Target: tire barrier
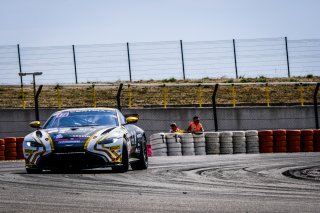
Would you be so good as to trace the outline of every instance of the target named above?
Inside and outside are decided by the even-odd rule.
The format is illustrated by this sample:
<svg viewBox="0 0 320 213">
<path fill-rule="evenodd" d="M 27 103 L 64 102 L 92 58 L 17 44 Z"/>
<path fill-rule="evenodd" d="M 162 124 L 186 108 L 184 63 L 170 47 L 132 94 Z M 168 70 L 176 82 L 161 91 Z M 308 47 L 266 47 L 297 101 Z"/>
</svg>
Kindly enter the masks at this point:
<svg viewBox="0 0 320 213">
<path fill-rule="evenodd" d="M 194 145 L 195 155 L 206 155 L 206 151 L 205 138 L 205 134 L 203 133 L 199 133 L 201 134 L 193 134 Z"/>
<path fill-rule="evenodd" d="M 233 134 L 233 153 L 236 154 L 241 154 L 246 153 L 246 142 L 245 131 L 234 131 Z"/>
<path fill-rule="evenodd" d="M 300 142 L 301 140 L 301 131 L 299 130 L 288 130 L 286 131 L 287 147 L 287 152 L 300 152 L 301 150 Z"/>
<path fill-rule="evenodd" d="M 172 133 L 167 133 L 169 134 L 165 134 L 165 137 L 167 145 L 167 151 L 168 149 L 167 155 L 170 156 L 182 156 L 182 152 L 181 141 L 180 137 L 178 137 L 178 134 Z"/>
<path fill-rule="evenodd" d="M 151 135 L 147 144 L 148 152 L 148 156 L 175 156 L 206 155 L 229 154 L 239 154 L 244 153 L 253 154 L 260 153 L 311 152 L 320 152 L 320 129 L 306 129 L 304 130 L 266 130 L 258 131 L 256 130 L 240 131 L 206 132 L 198 134 L 184 133 L 159 133 Z M 0 140 L 0 161 L 5 160 L 20 160 L 24 159 L 23 152 L 23 137 L 7 137 Z"/>
<path fill-rule="evenodd" d="M 16 142 L 16 138 L 12 137 L 6 137 L 8 138 L 4 138 L 5 144 L 5 160 L 15 160 L 17 159 L 17 155 L 16 146 L 17 146 Z"/>
<path fill-rule="evenodd" d="M 20 160 L 24 159 L 23 150 L 23 142 L 24 138 L 22 137 L 17 137 L 16 140 L 16 145 L 17 159 Z"/>
<path fill-rule="evenodd" d="M 194 140 L 193 135 L 190 133 L 186 133 L 184 134 L 180 134 L 179 136 L 181 140 L 182 154 L 182 155 L 186 156 L 190 156 L 195 155 L 195 151 Z"/>
<path fill-rule="evenodd" d="M 247 130 L 249 131 L 245 131 L 246 143 L 246 152 L 249 154 L 255 154 L 260 153 L 259 150 L 259 142 L 258 131 L 256 130 Z"/>
<path fill-rule="evenodd" d="M 167 156 L 167 146 L 165 138 L 165 134 L 161 133 L 158 134 L 154 134 L 150 136 L 150 143 L 149 141 L 152 151 L 151 150 L 151 154 L 149 150 L 149 153 L 152 155 L 150 156 Z"/>
<path fill-rule="evenodd" d="M 5 143 L 4 139 L 0 139 L 0 160 L 5 160 Z"/>
<path fill-rule="evenodd" d="M 206 153 L 207 155 L 211 155 L 220 154 L 220 145 L 219 132 L 209 132 L 205 133 L 205 139 L 206 149 Z"/>
<path fill-rule="evenodd" d="M 314 133 L 313 137 L 314 147 L 314 152 L 320 152 L 320 130 L 314 130 L 313 133 Z"/>
<path fill-rule="evenodd" d="M 301 145 L 301 151 L 304 152 L 313 152 L 314 148 L 313 141 L 313 137 L 314 133 L 312 129 L 311 131 L 310 129 L 308 130 L 301 130 L 301 142 L 300 147 Z"/>
<path fill-rule="evenodd" d="M 260 153 L 273 153 L 273 131 L 271 130 L 263 130 L 258 132 L 259 140 L 259 147 Z"/>
<path fill-rule="evenodd" d="M 273 133 L 273 140 L 274 152 L 277 153 L 286 153 L 287 151 L 287 145 L 286 130 L 274 130 Z"/>
<path fill-rule="evenodd" d="M 232 138 L 233 136 L 233 132 L 229 131 L 225 131 L 220 133 L 220 154 L 233 154 L 233 142 Z"/>
</svg>

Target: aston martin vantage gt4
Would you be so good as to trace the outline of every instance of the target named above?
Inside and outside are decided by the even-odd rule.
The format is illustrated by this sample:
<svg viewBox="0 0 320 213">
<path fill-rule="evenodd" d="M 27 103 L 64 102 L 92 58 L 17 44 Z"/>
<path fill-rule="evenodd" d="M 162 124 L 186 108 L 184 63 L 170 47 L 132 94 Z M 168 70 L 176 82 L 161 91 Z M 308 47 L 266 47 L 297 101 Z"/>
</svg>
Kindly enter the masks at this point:
<svg viewBox="0 0 320 213">
<path fill-rule="evenodd" d="M 138 115 L 130 115 L 124 116 L 118 109 L 108 108 L 83 108 L 79 109 L 69 109 L 55 112 L 43 125 L 38 121 L 31 122 L 30 126 L 38 129 L 24 137 L 23 148 L 27 173 L 38 173 L 44 170 L 75 169 L 89 169 L 103 167 L 110 167 L 117 172 L 126 172 L 131 164 L 132 170 L 138 170 L 147 169 L 148 165 L 148 159 L 146 145 L 146 137 L 144 131 L 133 123 L 137 122 L 139 118 Z"/>
</svg>

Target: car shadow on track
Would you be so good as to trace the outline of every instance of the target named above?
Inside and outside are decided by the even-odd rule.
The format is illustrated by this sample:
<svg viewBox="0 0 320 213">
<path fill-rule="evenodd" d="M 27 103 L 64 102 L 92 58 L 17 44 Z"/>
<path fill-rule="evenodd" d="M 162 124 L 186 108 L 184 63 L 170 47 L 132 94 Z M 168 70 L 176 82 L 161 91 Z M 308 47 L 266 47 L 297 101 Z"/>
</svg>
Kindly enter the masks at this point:
<svg viewBox="0 0 320 213">
<path fill-rule="evenodd" d="M 123 172 L 112 171 L 114 170 L 108 169 L 99 169 L 75 170 L 70 169 L 66 170 L 45 170 L 37 174 L 120 174 Z M 17 172 L 13 174 L 18 174 L 22 175 L 25 174 L 29 174 L 25 171 L 20 171 L 22 172 Z M 131 170 L 129 170 L 125 173 L 132 172 L 132 170 Z"/>
</svg>

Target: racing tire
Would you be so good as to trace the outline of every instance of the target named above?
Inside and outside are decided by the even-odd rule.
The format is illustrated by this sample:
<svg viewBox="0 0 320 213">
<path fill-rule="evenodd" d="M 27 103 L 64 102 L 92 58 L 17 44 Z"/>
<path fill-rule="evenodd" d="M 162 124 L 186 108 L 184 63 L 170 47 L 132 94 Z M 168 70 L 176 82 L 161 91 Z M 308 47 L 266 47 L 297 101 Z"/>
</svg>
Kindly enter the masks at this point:
<svg viewBox="0 0 320 213">
<path fill-rule="evenodd" d="M 41 174 L 42 173 L 42 169 L 38 168 L 26 168 L 27 175 L 28 174 Z"/>
<path fill-rule="evenodd" d="M 242 136 L 244 137 L 240 136 L 234 136 L 233 139 L 233 143 L 235 143 L 240 142 L 238 143 L 242 142 L 246 142 L 246 137 Z"/>
<path fill-rule="evenodd" d="M 254 136 L 258 136 L 258 131 L 256 130 L 249 130 L 245 131 L 245 136 L 248 137 Z"/>
<path fill-rule="evenodd" d="M 213 138 L 206 137 L 205 139 L 206 141 L 204 142 L 209 143 L 219 143 L 220 141 L 219 137 L 214 138 L 212 137 Z"/>
<path fill-rule="evenodd" d="M 195 147 L 193 143 L 181 143 L 182 150 L 184 148 L 194 148 Z"/>
<path fill-rule="evenodd" d="M 116 166 L 112 167 L 112 171 L 119 173 L 123 173 L 128 171 L 129 167 L 129 162 L 128 149 L 126 143 L 123 144 L 122 155 L 122 165 L 120 166 Z"/>
<path fill-rule="evenodd" d="M 206 138 L 219 138 L 220 133 L 218 132 L 206 132 L 205 135 Z"/>
<path fill-rule="evenodd" d="M 142 151 L 140 152 L 139 161 L 133 162 L 132 161 L 131 165 L 132 170 L 144 170 L 148 168 L 148 157 L 146 145 L 144 145 L 146 144 L 142 145 Z"/>
<path fill-rule="evenodd" d="M 172 151 L 174 152 L 168 152 L 168 156 L 182 156 L 182 152 L 176 152 Z"/>
<path fill-rule="evenodd" d="M 246 142 L 258 142 L 259 141 L 259 137 L 257 136 L 247 136 L 246 138 Z"/>
<path fill-rule="evenodd" d="M 220 146 L 220 154 L 233 154 L 233 148 L 221 148 Z"/>
<path fill-rule="evenodd" d="M 234 131 L 233 133 L 233 137 L 245 137 L 245 131 Z"/>
</svg>

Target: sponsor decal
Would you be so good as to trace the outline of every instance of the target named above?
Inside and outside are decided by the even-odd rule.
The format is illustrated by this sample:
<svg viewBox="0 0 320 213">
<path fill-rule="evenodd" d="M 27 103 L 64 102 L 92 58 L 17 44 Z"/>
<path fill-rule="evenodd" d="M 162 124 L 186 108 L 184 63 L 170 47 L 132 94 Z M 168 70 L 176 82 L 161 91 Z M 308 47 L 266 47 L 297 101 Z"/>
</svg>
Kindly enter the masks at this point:
<svg viewBox="0 0 320 213">
<path fill-rule="evenodd" d="M 106 147 L 107 149 L 113 151 L 120 150 L 120 146 L 119 145 L 117 146 Z"/>
<path fill-rule="evenodd" d="M 75 143 L 82 143 L 80 142 L 82 141 L 77 138 L 64 138 L 62 139 L 57 139 L 56 142 L 60 144 Z"/>
<path fill-rule="evenodd" d="M 54 139 L 59 139 L 63 138 L 63 135 L 61 134 L 57 134 L 59 135 L 54 136 Z"/>
<path fill-rule="evenodd" d="M 85 135 L 72 135 L 72 137 L 77 138 L 89 138 L 91 136 Z"/>
</svg>

